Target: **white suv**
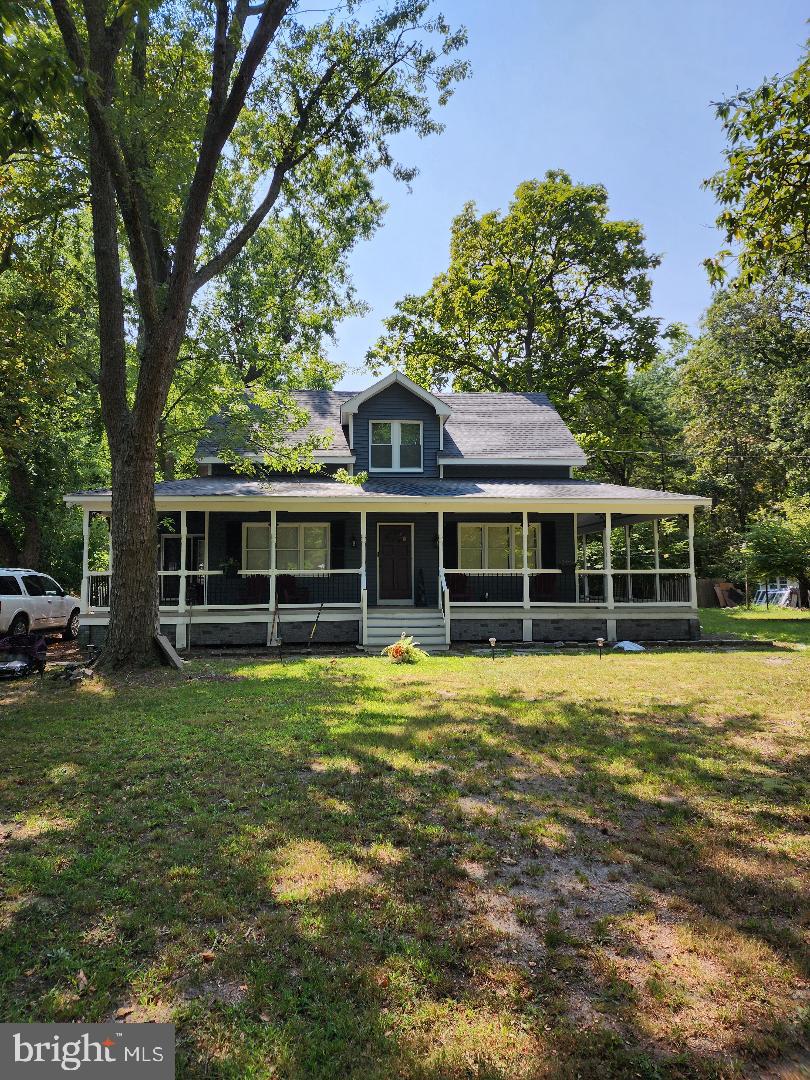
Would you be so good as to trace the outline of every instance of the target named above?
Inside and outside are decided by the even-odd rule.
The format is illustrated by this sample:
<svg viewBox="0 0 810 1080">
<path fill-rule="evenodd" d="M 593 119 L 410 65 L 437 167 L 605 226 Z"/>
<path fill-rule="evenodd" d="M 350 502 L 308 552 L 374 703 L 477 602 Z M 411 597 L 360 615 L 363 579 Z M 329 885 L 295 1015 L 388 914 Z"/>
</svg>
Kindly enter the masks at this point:
<svg viewBox="0 0 810 1080">
<path fill-rule="evenodd" d="M 76 597 L 68 595 L 51 577 L 28 569 L 12 568 L 0 568 L 0 635 L 25 633 L 29 631 L 48 632 L 61 631 L 63 638 L 72 639 L 78 637 L 80 602 Z"/>
</svg>

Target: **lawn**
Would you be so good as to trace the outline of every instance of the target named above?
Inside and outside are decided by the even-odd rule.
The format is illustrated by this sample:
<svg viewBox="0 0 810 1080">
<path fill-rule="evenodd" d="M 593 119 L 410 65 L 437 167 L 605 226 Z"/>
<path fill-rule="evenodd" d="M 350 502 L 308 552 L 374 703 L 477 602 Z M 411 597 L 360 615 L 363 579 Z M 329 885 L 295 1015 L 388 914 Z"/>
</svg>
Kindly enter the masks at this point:
<svg viewBox="0 0 810 1080">
<path fill-rule="evenodd" d="M 749 610 L 743 607 L 731 609 L 701 609 L 701 626 L 705 633 L 772 641 L 802 643 L 810 646 L 810 610 L 785 609 L 772 606 L 768 608 L 752 606 Z"/>
<path fill-rule="evenodd" d="M 0 686 L 0 1020 L 171 1020 L 177 1025 L 179 1077 L 457 1080 L 463 1078 L 768 1076 L 808 1063 L 800 1019 L 809 991 L 803 889 L 807 884 L 806 722 L 810 688 L 810 650 L 771 649 L 637 654 L 435 657 L 405 670 L 366 656 L 211 664 L 195 659 L 185 683 L 167 672 L 118 684 Z"/>
</svg>

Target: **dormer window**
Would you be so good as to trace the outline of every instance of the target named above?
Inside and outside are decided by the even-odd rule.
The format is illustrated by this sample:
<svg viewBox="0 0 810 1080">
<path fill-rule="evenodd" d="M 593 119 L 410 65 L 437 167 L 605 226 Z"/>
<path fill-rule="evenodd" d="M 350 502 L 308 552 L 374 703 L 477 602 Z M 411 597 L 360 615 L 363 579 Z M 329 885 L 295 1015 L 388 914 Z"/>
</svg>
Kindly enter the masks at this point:
<svg viewBox="0 0 810 1080">
<path fill-rule="evenodd" d="M 423 471 L 423 456 L 422 423 L 415 421 L 370 421 L 370 472 L 400 472 Z"/>
</svg>

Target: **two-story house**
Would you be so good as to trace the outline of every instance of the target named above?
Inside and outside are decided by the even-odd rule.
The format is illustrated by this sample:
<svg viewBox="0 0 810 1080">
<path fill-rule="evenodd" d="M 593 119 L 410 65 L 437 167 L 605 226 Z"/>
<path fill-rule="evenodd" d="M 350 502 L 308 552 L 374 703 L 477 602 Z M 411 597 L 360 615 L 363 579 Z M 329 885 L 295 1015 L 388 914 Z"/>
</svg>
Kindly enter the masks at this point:
<svg viewBox="0 0 810 1080">
<path fill-rule="evenodd" d="M 307 428 L 289 437 L 331 433 L 330 448 L 320 453 L 322 472 L 258 478 L 235 474 L 218 456 L 215 438 L 204 440 L 196 452 L 200 476 L 156 484 L 161 625 L 178 646 L 228 644 L 262 645 L 309 640 L 317 617 L 316 643 L 353 643 L 375 652 L 406 630 L 432 650 L 465 641 L 531 641 L 695 638 L 698 634 L 693 543 L 694 511 L 709 500 L 694 496 L 573 479 L 573 472 L 586 458 L 550 401 L 541 393 L 430 393 L 396 371 L 360 392 L 302 391 L 294 396 L 310 417 Z M 90 491 L 67 496 L 66 502 L 83 507 L 85 540 L 82 591 L 82 621 L 85 640 L 102 641 L 108 619 L 109 574 L 88 571 L 89 515 L 110 513 L 110 491 Z M 332 475 L 339 468 L 369 476 L 361 485 L 342 483 Z"/>
</svg>

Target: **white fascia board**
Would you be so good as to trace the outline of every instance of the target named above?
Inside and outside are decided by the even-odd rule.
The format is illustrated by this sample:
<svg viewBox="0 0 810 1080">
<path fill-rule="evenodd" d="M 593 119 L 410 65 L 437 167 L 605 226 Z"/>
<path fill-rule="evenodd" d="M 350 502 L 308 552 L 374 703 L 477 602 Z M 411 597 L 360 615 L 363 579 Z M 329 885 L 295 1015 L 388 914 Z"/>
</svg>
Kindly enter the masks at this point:
<svg viewBox="0 0 810 1080">
<path fill-rule="evenodd" d="M 553 458 L 522 458 L 516 457 L 512 458 L 500 457 L 463 457 L 443 455 L 439 454 L 436 460 L 442 465 L 502 465 L 541 466 L 545 465 L 571 467 L 579 467 L 587 463 L 587 458 L 583 455 L 579 457 Z"/>
<path fill-rule="evenodd" d="M 349 417 L 356 413 L 362 404 L 390 386 L 398 384 L 431 405 L 438 416 L 445 418 L 450 415 L 451 409 L 445 402 L 414 382 L 400 371 L 395 369 L 376 383 L 343 402 L 340 411 L 341 424 L 349 423 Z"/>
<path fill-rule="evenodd" d="M 690 508 L 711 507 L 711 499 L 687 495 L 664 499 L 658 498 L 609 499 L 580 496 L 572 498 L 526 496 L 490 497 L 478 495 L 448 497 L 438 496 L 369 496 L 360 491 L 356 494 L 348 491 L 343 495 L 317 498 L 297 495 L 281 496 L 197 496 L 184 498 L 176 495 L 156 496 L 156 505 L 165 510 L 195 509 L 216 511 L 241 509 L 247 512 L 274 508 L 322 511 L 347 509 L 354 510 L 364 509 L 380 512 L 420 512 L 425 509 L 466 512 L 470 508 L 480 510 L 491 508 L 507 511 L 517 508 L 546 513 L 582 511 L 653 515 L 667 515 L 687 512 Z M 64 497 L 65 504 L 85 507 L 92 510 L 110 510 L 110 495 L 71 494 Z"/>
</svg>

